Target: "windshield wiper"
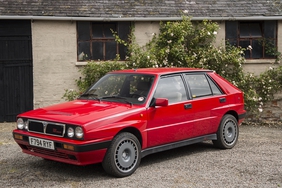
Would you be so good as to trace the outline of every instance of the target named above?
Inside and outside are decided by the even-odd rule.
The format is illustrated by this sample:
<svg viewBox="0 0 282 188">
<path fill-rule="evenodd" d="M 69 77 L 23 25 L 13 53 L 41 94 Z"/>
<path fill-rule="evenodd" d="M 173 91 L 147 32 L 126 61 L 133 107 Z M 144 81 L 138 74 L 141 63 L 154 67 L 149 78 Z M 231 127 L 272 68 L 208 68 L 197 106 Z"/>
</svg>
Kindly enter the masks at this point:
<svg viewBox="0 0 282 188">
<path fill-rule="evenodd" d="M 126 97 L 122 97 L 113 95 L 114 96 L 106 96 L 99 98 L 102 99 L 121 99 L 125 102 L 131 105 L 132 107 L 132 103 L 129 101 L 128 101 Z"/>
<path fill-rule="evenodd" d="M 97 97 L 98 95 L 97 94 L 85 93 L 86 94 L 82 94 L 79 98 L 79 99 L 84 98 L 90 99 L 97 100 L 101 101 L 101 99 Z"/>
</svg>

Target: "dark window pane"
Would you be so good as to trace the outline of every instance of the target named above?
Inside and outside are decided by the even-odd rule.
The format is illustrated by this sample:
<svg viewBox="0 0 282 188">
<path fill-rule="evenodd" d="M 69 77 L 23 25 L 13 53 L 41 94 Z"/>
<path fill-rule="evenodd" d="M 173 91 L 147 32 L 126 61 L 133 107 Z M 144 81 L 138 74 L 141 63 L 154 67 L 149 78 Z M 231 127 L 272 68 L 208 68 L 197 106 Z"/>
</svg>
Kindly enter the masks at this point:
<svg viewBox="0 0 282 188">
<path fill-rule="evenodd" d="M 117 44 L 114 40 L 113 42 L 107 42 L 106 45 L 106 60 L 111 60 L 115 58 L 117 53 L 116 48 L 117 50 Z"/>
<path fill-rule="evenodd" d="M 109 24 L 104 24 L 104 37 L 109 38 L 114 38 L 113 35 L 112 30 L 111 32 L 111 28 L 113 31 L 116 31 L 116 24 L 112 24 L 108 23 Z"/>
<path fill-rule="evenodd" d="M 240 37 L 243 38 L 259 37 L 263 37 L 262 36 L 261 24 L 259 22 L 255 23 L 242 22 L 244 23 L 240 23 Z"/>
<path fill-rule="evenodd" d="M 275 21 L 265 21 L 264 24 L 264 34 L 265 38 L 276 38 L 276 28 L 277 22 Z"/>
<path fill-rule="evenodd" d="M 104 50 L 103 46 L 103 42 L 93 42 L 92 45 L 92 51 L 93 59 L 96 60 L 104 60 L 103 55 L 103 48 Z"/>
<path fill-rule="evenodd" d="M 226 38 L 229 39 L 235 39 L 237 38 L 238 22 L 236 21 L 227 21 L 226 24 Z"/>
<path fill-rule="evenodd" d="M 91 59 L 90 50 L 90 43 L 88 42 L 79 42 L 78 45 L 78 60 L 86 60 Z"/>
<path fill-rule="evenodd" d="M 95 38 L 103 38 L 103 24 L 99 24 L 95 23 L 96 24 L 92 24 L 92 37 Z"/>
<path fill-rule="evenodd" d="M 81 40 L 90 40 L 90 22 L 77 22 L 78 38 L 79 42 Z"/>
<path fill-rule="evenodd" d="M 119 52 L 120 58 L 124 60 L 126 58 L 127 52 L 127 47 L 122 44 L 119 44 Z"/>
<path fill-rule="evenodd" d="M 120 22 L 118 26 L 118 30 L 119 36 L 122 40 L 127 40 L 128 38 L 128 36 L 130 32 L 130 22 Z"/>
<path fill-rule="evenodd" d="M 256 59 L 264 57 L 263 56 L 263 49 L 261 44 L 262 43 L 257 40 L 253 40 L 252 43 L 252 58 Z"/>
<path fill-rule="evenodd" d="M 248 40 L 244 40 L 246 41 L 241 41 L 239 42 L 239 46 L 241 46 L 243 48 L 248 49 L 246 48 L 250 45 L 250 41 Z M 245 58 L 250 58 L 250 52 L 251 51 L 247 50 L 245 52 Z"/>
<path fill-rule="evenodd" d="M 237 40 L 232 40 L 228 39 L 227 41 L 226 39 L 226 44 L 229 44 L 233 46 L 237 46 Z"/>
</svg>

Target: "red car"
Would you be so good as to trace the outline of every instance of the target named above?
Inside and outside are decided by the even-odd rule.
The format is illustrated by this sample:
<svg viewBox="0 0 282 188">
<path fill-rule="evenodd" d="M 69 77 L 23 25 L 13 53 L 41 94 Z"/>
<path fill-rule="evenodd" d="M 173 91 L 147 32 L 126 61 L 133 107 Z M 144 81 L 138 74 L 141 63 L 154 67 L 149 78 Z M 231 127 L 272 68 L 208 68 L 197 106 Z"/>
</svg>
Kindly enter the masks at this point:
<svg viewBox="0 0 282 188">
<path fill-rule="evenodd" d="M 25 153 L 51 160 L 77 165 L 87 165 L 101 162 L 104 169 L 108 174 L 118 177 L 130 176 L 138 168 L 141 158 L 149 154 L 208 140 L 212 140 L 214 144 L 220 148 L 227 149 L 234 147 L 238 139 L 239 127 L 245 116 L 243 93 L 237 88 L 213 71 L 200 69 L 186 68 L 150 68 L 146 69 L 125 70 L 110 72 L 103 77 L 76 100 L 30 111 L 17 115 L 17 128 L 13 132 L 14 139 Z"/>
</svg>

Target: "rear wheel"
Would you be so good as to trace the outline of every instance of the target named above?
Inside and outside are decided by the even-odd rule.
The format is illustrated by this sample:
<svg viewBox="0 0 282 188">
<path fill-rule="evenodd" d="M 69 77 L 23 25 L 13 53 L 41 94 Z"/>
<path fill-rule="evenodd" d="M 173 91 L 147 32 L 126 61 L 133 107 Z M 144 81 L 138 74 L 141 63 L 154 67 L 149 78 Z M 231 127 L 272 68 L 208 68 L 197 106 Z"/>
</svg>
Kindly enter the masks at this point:
<svg viewBox="0 0 282 188">
<path fill-rule="evenodd" d="M 233 116 L 229 114 L 226 114 L 222 119 L 219 127 L 217 133 L 217 140 L 213 140 L 214 145 L 220 148 L 225 149 L 229 149 L 233 148 L 236 144 L 238 139 L 239 133 L 239 129 L 237 119 Z"/>
<path fill-rule="evenodd" d="M 108 149 L 104 159 L 102 163 L 102 165 L 104 169 L 107 173 L 116 177 L 125 177 L 130 175 L 133 174 L 138 167 L 140 163 L 141 157 L 141 146 L 139 141 L 133 134 L 126 132 L 125 132 L 118 134 L 113 140 L 111 145 Z"/>
</svg>

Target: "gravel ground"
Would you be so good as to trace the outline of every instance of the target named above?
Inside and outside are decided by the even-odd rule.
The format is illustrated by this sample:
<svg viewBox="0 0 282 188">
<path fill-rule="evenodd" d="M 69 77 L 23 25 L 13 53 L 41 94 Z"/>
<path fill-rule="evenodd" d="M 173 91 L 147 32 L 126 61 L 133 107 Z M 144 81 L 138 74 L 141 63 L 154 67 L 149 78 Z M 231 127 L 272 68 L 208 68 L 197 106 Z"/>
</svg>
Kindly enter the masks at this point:
<svg viewBox="0 0 282 188">
<path fill-rule="evenodd" d="M 62 187 L 66 188 L 87 187 L 129 187 L 146 188 L 150 187 L 169 188 L 209 187 L 226 188 L 245 187 L 263 188 L 282 187 L 282 127 L 278 128 L 251 126 L 241 126 L 239 140 L 236 146 L 230 150 L 221 150 L 214 148 L 211 142 L 206 142 L 150 155 L 142 159 L 140 166 L 132 176 L 118 179 L 108 176 L 103 170 L 100 164 L 81 167 L 44 160 L 40 158 L 27 155 L 21 152 L 21 150 L 13 140 L 11 132 L 15 125 L 14 123 L 2 123 L 0 126 L 0 187 Z"/>
</svg>

